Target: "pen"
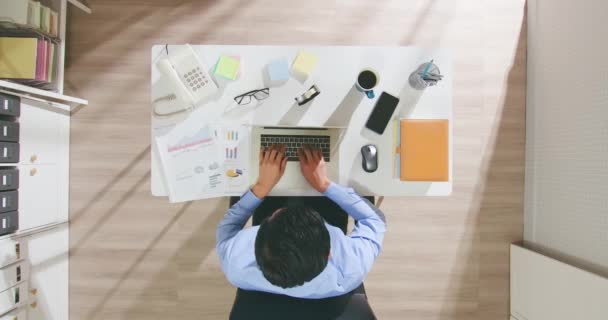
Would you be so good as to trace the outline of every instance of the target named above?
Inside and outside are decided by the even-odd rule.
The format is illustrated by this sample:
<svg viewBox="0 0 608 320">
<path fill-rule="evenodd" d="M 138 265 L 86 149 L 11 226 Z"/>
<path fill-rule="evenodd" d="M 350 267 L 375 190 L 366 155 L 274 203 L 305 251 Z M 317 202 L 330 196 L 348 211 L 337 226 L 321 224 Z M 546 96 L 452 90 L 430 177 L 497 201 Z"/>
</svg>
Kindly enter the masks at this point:
<svg viewBox="0 0 608 320">
<path fill-rule="evenodd" d="M 426 66 L 421 76 L 423 78 L 425 77 L 434 61 L 434 59 L 432 59 Z"/>
<path fill-rule="evenodd" d="M 443 75 L 430 72 L 429 71 L 426 75 L 428 78 L 429 76 L 442 78 L 443 76 Z M 422 73 L 417 73 L 420 75 L 422 75 Z"/>
</svg>

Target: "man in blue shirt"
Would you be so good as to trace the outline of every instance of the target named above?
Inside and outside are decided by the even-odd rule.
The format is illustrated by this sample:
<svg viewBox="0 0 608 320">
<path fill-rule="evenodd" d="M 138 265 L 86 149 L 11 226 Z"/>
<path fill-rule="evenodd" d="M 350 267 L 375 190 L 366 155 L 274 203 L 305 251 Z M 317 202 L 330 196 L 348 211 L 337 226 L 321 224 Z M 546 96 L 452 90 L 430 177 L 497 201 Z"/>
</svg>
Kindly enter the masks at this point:
<svg viewBox="0 0 608 320">
<path fill-rule="evenodd" d="M 222 269 L 230 283 L 239 288 L 303 298 L 317 299 L 344 295 L 359 287 L 369 272 L 381 250 L 385 227 L 384 215 L 368 201 L 357 194 L 352 189 L 340 186 L 329 180 L 326 173 L 326 165 L 320 151 L 304 146 L 299 155 L 302 174 L 312 187 L 335 203 L 339 208 L 333 205 L 314 208 L 313 199 L 303 201 L 304 206 L 281 206 L 271 211 L 263 203 L 265 198 L 283 175 L 287 160 L 283 146 L 274 146 L 260 151 L 259 176 L 257 183 L 226 213 L 217 230 L 217 249 Z M 337 227 L 326 223 L 340 219 L 341 208 L 357 222 L 349 236 L 345 235 L 347 218 Z M 252 214 L 254 214 L 254 227 L 242 229 Z M 257 219 L 260 225 L 256 226 L 257 215 L 266 215 L 266 219 Z"/>
</svg>

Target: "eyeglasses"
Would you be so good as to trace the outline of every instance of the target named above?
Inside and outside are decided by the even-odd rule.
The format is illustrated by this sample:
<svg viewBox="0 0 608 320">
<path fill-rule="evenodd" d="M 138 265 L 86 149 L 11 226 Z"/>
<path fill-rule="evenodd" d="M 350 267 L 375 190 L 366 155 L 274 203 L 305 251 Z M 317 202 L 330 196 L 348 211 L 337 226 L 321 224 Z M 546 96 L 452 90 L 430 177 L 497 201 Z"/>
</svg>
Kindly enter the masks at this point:
<svg viewBox="0 0 608 320">
<path fill-rule="evenodd" d="M 265 88 L 263 89 L 255 90 L 239 95 L 234 98 L 235 102 L 240 105 L 244 105 L 248 104 L 252 101 L 252 97 L 259 101 L 265 99 L 269 97 L 269 88 Z"/>
</svg>

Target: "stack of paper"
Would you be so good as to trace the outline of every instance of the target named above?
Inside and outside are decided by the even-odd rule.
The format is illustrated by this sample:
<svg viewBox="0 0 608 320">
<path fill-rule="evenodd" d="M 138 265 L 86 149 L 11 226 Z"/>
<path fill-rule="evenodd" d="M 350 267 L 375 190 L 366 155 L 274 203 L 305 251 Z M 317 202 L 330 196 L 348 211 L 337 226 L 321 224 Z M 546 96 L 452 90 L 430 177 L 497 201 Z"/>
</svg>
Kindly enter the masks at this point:
<svg viewBox="0 0 608 320">
<path fill-rule="evenodd" d="M 13 37 L 0 37 L 0 78 L 26 80 L 31 80 L 41 84 L 53 82 L 55 69 L 55 60 L 56 45 L 46 39 L 40 39 L 31 37 L 27 38 Z"/>
<path fill-rule="evenodd" d="M 288 63 L 286 59 L 278 59 L 269 63 L 266 68 L 268 80 L 270 85 L 278 85 L 283 83 L 287 81 L 290 76 L 289 71 L 289 67 Z"/>
<path fill-rule="evenodd" d="M 292 71 L 295 75 L 300 76 L 305 78 L 309 76 L 313 71 L 317 65 L 318 57 L 312 53 L 302 50 L 298 54 L 292 64 Z"/>
<path fill-rule="evenodd" d="M 179 202 L 223 196 L 240 195 L 248 189 L 250 183 L 249 166 L 249 136 L 250 128 L 246 126 L 238 126 L 228 127 L 216 125 L 207 125 L 197 117 L 193 116 L 178 125 L 165 135 L 156 139 L 157 148 L 164 178 L 169 195 L 170 202 Z"/>
<path fill-rule="evenodd" d="M 235 80 L 238 76 L 240 68 L 240 59 L 237 57 L 222 55 L 219 59 L 215 67 L 214 73 L 220 76 L 229 80 Z"/>
</svg>

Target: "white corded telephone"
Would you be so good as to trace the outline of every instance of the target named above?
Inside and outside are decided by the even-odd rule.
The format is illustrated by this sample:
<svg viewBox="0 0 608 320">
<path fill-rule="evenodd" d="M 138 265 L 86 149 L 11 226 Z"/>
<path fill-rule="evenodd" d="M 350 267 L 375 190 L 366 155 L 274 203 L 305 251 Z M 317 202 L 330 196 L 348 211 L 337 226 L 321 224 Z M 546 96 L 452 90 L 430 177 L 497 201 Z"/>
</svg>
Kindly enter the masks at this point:
<svg viewBox="0 0 608 320">
<path fill-rule="evenodd" d="M 200 101 L 216 92 L 218 88 L 216 84 L 208 73 L 207 68 L 201 61 L 190 45 L 186 44 L 172 48 L 167 58 L 164 58 L 157 62 L 157 67 L 161 74 L 161 78 L 167 85 L 171 93 L 153 100 L 154 106 L 154 112 L 158 115 L 168 115 L 192 108 Z"/>
</svg>

